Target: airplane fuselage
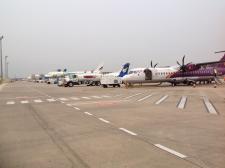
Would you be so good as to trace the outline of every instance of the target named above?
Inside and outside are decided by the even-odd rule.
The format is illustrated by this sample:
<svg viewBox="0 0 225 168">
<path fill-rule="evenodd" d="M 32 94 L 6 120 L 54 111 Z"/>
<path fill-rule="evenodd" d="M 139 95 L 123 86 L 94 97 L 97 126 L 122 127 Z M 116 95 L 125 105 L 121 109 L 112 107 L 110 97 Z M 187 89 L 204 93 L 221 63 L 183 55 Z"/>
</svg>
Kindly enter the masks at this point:
<svg viewBox="0 0 225 168">
<path fill-rule="evenodd" d="M 135 83 L 154 83 L 161 82 L 180 83 L 187 83 L 187 81 L 194 81 L 209 80 L 213 80 L 215 76 L 220 76 L 225 74 L 225 68 L 216 68 L 212 67 L 199 69 L 200 70 L 190 71 L 184 72 L 180 71 L 178 67 L 169 67 L 167 68 L 140 68 L 132 69 L 129 74 L 124 77 L 123 78 L 123 82 L 132 84 Z"/>
</svg>

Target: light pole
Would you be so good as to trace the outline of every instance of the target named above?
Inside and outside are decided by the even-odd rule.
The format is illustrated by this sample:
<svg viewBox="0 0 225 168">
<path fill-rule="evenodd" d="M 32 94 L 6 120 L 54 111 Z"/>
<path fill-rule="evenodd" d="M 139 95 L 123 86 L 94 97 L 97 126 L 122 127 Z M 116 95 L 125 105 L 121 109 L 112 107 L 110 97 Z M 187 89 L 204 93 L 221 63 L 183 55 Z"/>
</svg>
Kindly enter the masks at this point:
<svg viewBox="0 0 225 168">
<path fill-rule="evenodd" d="M 6 70 L 7 74 L 7 80 L 9 78 L 8 75 L 9 70 L 8 72 L 9 66 L 9 62 L 7 62 L 6 65 L 7 69 L 6 67 L 7 72 Z"/>
<path fill-rule="evenodd" d="M 3 80 L 3 69 L 2 56 L 2 42 L 3 36 L 1 36 L 0 39 L 0 59 L 1 63 L 0 61 L 1 67 L 1 80 Z"/>
<path fill-rule="evenodd" d="M 5 56 L 5 78 L 7 81 L 8 77 L 8 69 L 7 64 L 8 64 L 7 60 L 8 56 Z"/>
</svg>

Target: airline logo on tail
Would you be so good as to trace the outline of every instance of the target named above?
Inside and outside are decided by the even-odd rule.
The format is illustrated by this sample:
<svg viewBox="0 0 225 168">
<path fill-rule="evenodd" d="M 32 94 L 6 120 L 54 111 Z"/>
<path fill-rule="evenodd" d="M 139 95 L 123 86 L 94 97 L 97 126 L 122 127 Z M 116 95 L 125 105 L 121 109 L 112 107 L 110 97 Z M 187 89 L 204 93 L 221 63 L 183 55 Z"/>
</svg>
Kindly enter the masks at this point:
<svg viewBox="0 0 225 168">
<path fill-rule="evenodd" d="M 128 74 L 130 63 L 125 63 L 127 64 L 124 64 L 122 69 L 121 72 L 120 72 L 118 77 L 122 77 Z"/>
</svg>

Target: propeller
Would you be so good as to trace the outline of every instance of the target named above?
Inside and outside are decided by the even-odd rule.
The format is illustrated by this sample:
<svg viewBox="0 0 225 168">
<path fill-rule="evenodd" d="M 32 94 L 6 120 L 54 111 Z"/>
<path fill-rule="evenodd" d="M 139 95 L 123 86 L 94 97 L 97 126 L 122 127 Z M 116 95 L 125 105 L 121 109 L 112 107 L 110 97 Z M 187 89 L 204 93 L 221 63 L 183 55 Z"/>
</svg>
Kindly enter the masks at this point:
<svg viewBox="0 0 225 168">
<path fill-rule="evenodd" d="M 185 56 L 186 58 L 185 54 L 182 59 L 182 63 L 181 65 L 179 61 L 177 61 L 177 63 L 180 67 L 180 71 L 185 72 L 187 71 L 189 65 L 193 63 L 191 62 L 189 62 L 189 63 L 185 65 Z"/>
<path fill-rule="evenodd" d="M 157 68 L 155 67 L 159 64 L 157 62 L 154 66 L 153 63 L 153 61 L 151 59 L 151 65 L 150 63 L 152 69 L 153 68 Z"/>
<path fill-rule="evenodd" d="M 185 54 L 182 59 L 182 63 L 181 65 L 179 61 L 177 61 L 177 63 L 180 67 L 180 69 L 183 73 L 184 72 L 186 71 L 185 60 Z"/>
</svg>

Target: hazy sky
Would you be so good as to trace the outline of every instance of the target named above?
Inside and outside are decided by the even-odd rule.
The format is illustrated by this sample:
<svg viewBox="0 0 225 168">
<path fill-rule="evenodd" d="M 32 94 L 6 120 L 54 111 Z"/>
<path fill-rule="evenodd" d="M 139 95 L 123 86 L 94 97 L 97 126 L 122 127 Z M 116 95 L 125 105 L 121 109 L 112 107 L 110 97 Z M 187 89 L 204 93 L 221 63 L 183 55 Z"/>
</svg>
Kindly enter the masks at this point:
<svg viewBox="0 0 225 168">
<path fill-rule="evenodd" d="M 130 62 L 132 67 L 144 67 L 148 65 L 150 61 L 159 62 L 161 66 L 168 65 L 175 65 L 177 59 L 181 59 L 184 54 L 188 55 L 187 61 L 200 62 L 215 60 L 220 59 L 222 55 L 215 55 L 214 51 L 221 50 L 225 50 L 225 0 L 0 0 L 0 35 L 4 35 L 3 46 L 3 54 L 9 56 L 10 76 L 26 76 L 32 73 L 45 73 L 60 68 L 66 68 L 71 71 L 91 69 L 95 68 L 99 63 L 104 62 L 106 71 L 111 71 L 118 70 L 123 63 Z"/>
</svg>

